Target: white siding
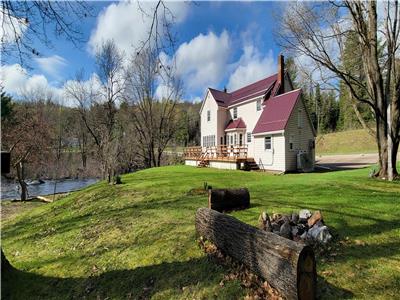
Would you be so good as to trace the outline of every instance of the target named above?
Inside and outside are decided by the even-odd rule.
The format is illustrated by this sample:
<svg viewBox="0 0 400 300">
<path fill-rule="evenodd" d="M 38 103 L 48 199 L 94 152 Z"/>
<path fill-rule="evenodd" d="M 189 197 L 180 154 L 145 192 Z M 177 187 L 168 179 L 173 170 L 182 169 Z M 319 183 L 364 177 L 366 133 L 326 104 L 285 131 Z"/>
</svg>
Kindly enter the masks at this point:
<svg viewBox="0 0 400 300">
<path fill-rule="evenodd" d="M 237 117 L 242 119 L 246 125 L 246 130 L 243 136 L 243 144 L 248 146 L 248 156 L 253 157 L 255 152 L 254 143 L 254 137 L 252 134 L 252 139 L 250 143 L 247 143 L 247 132 L 252 132 L 263 110 L 257 111 L 257 100 L 262 98 L 259 98 L 243 104 L 239 104 L 236 106 L 229 107 L 229 118 L 233 119 L 233 107 L 237 107 Z M 239 144 L 239 138 L 238 141 Z"/>
<path fill-rule="evenodd" d="M 209 167 L 215 168 L 222 169 L 236 170 L 237 168 L 237 164 L 232 162 L 226 162 L 214 161 L 210 161 L 209 163 Z"/>
<path fill-rule="evenodd" d="M 198 165 L 198 161 L 194 160 L 190 160 L 186 159 L 185 161 L 185 165 L 193 166 L 197 166 Z"/>
<path fill-rule="evenodd" d="M 269 135 L 268 134 L 262 135 L 258 135 L 254 137 L 254 158 L 256 163 L 260 165 L 260 169 L 263 166 L 267 170 L 272 170 L 285 171 L 285 139 L 283 133 L 275 134 Z M 264 140 L 265 136 L 271 136 L 271 140 L 272 144 L 271 150 L 265 150 L 264 144 Z"/>
<path fill-rule="evenodd" d="M 297 153 L 300 151 L 305 151 L 311 154 L 313 160 L 315 163 L 315 149 L 310 149 L 310 141 L 314 141 L 314 137 L 313 132 L 310 121 L 307 115 L 306 110 L 302 98 L 300 98 L 297 102 L 293 110 L 285 129 L 285 142 L 286 164 L 286 171 L 293 171 L 297 170 Z M 298 126 L 299 109 L 301 111 L 301 115 L 302 125 L 300 129 Z M 293 143 L 293 148 L 291 151 L 289 144 L 292 139 Z"/>
<path fill-rule="evenodd" d="M 219 145 L 222 137 L 224 136 L 224 131 L 227 121 L 227 112 L 225 108 L 219 107 L 209 91 L 205 99 L 200 113 L 201 125 L 201 145 L 204 146 L 203 141 L 203 137 L 208 136 L 215 135 L 215 145 Z M 207 116 L 207 111 L 210 111 L 210 121 L 208 121 Z"/>
</svg>

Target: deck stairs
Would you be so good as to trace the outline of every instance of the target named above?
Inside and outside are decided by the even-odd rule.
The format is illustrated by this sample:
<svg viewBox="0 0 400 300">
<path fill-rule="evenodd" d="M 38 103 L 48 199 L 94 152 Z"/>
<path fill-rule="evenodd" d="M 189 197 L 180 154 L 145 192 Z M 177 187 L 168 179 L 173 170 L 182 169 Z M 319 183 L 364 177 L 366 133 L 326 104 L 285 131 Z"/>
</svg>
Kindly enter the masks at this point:
<svg viewBox="0 0 400 300">
<path fill-rule="evenodd" d="M 197 167 L 201 168 L 202 167 L 208 167 L 209 165 L 208 155 L 207 153 L 203 153 L 200 157 L 200 160 L 197 166 Z"/>
<path fill-rule="evenodd" d="M 254 159 L 248 159 L 245 164 L 245 166 L 246 170 L 255 171 L 261 170 L 260 169 L 258 165 L 255 161 Z"/>
</svg>

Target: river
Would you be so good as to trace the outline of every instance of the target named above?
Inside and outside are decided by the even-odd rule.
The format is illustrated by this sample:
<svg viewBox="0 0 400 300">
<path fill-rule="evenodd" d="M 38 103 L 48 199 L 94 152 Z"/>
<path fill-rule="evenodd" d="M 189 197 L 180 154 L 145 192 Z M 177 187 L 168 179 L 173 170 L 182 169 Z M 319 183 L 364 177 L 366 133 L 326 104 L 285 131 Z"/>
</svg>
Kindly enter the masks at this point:
<svg viewBox="0 0 400 300">
<path fill-rule="evenodd" d="M 56 189 L 56 193 L 61 193 L 73 191 L 81 189 L 97 182 L 99 180 L 91 177 L 86 179 L 67 179 L 57 180 Z M 6 179 L 3 176 L 1 179 L 1 200 L 10 199 L 20 199 L 19 186 L 16 182 Z M 38 184 L 34 184 L 28 185 L 28 189 L 29 197 L 32 197 L 40 195 L 48 195 L 53 194 L 54 190 L 55 180 L 45 180 L 44 183 Z"/>
</svg>

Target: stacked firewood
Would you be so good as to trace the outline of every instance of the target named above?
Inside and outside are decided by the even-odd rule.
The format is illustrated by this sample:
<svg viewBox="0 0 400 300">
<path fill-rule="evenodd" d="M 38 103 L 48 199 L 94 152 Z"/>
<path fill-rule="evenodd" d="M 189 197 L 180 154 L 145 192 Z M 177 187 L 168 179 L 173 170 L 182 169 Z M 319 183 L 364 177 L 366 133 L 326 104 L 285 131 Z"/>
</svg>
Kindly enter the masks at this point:
<svg viewBox="0 0 400 300">
<path fill-rule="evenodd" d="M 313 244 L 317 243 L 326 244 L 333 238 L 328 228 L 324 223 L 322 213 L 318 210 L 311 213 L 308 209 L 303 209 L 298 212 L 300 213 L 284 214 L 280 214 L 274 213 L 271 218 L 265 211 L 260 215 L 259 224 L 260 229 L 267 231 L 298 242 L 303 242 L 307 244 Z"/>
</svg>

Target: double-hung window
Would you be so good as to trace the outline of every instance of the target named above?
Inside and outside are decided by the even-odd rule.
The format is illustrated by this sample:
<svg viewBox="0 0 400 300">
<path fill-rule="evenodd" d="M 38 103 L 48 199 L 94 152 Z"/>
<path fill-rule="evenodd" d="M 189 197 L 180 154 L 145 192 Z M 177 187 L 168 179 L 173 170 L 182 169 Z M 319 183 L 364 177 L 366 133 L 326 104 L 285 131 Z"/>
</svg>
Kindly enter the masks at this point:
<svg viewBox="0 0 400 300">
<path fill-rule="evenodd" d="M 237 119 L 237 107 L 233 108 L 233 118 L 236 119 Z"/>
<path fill-rule="evenodd" d="M 272 141 L 271 136 L 267 136 L 266 138 L 265 136 L 264 142 L 264 146 L 265 150 L 271 150 L 272 148 Z"/>
<path fill-rule="evenodd" d="M 256 105 L 256 110 L 259 111 L 261 110 L 261 99 L 259 100 L 257 100 Z"/>
<path fill-rule="evenodd" d="M 207 121 L 209 122 L 211 119 L 211 112 L 209 109 L 207 112 Z"/>
<path fill-rule="evenodd" d="M 247 142 L 250 143 L 251 141 L 251 132 L 248 132 L 247 135 Z"/>
</svg>

